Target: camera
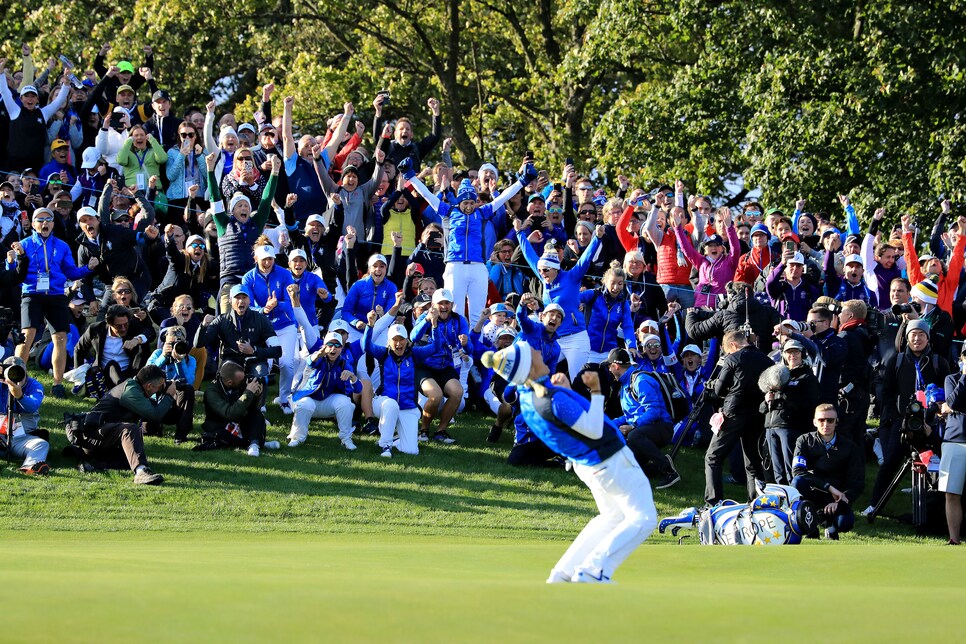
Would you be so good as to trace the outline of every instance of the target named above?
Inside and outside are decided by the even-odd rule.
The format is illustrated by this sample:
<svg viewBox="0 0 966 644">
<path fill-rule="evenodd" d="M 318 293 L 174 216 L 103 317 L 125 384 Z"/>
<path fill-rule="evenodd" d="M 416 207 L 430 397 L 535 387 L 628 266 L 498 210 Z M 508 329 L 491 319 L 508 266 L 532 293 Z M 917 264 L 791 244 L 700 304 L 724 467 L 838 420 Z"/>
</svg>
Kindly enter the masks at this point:
<svg viewBox="0 0 966 644">
<path fill-rule="evenodd" d="M 781 326 L 787 328 L 796 333 L 804 333 L 809 330 L 814 331 L 814 327 L 813 323 L 809 323 L 792 320 L 785 320 L 781 322 Z"/>
<path fill-rule="evenodd" d="M 904 314 L 912 313 L 914 311 L 918 313 L 921 311 L 921 306 L 915 302 L 903 304 L 902 303 L 893 305 L 891 309 L 894 315 L 898 316 Z"/>
<path fill-rule="evenodd" d="M 906 434 L 911 434 L 924 431 L 926 416 L 926 411 L 922 404 L 914 396 L 907 404 L 903 413 L 902 424 L 902 431 Z"/>
<path fill-rule="evenodd" d="M 377 94 L 377 96 L 383 96 L 384 100 L 381 107 L 385 108 L 390 106 L 391 99 L 391 95 L 389 89 L 381 89 Z"/>
<path fill-rule="evenodd" d="M 27 374 L 26 370 L 21 366 L 14 364 L 15 365 L 10 365 L 4 368 L 3 373 L 4 379 L 16 383 L 23 381 L 26 378 Z"/>
</svg>

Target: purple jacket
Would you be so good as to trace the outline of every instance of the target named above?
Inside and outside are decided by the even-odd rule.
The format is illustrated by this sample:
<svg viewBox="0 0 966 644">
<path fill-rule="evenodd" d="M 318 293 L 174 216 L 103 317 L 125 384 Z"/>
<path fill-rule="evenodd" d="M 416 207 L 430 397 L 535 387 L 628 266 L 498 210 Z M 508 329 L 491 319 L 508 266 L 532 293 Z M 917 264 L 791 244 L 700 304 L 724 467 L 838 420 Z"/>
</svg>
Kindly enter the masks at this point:
<svg viewBox="0 0 966 644">
<path fill-rule="evenodd" d="M 674 227 L 674 232 L 678 246 L 692 265 L 697 267 L 699 276 L 698 285 L 695 291 L 695 307 L 707 306 L 714 307 L 716 303 L 716 296 L 726 292 L 726 284 L 733 280 L 741 253 L 740 241 L 735 228 L 732 224 L 727 230 L 729 249 L 728 254 L 724 255 L 715 262 L 710 261 L 706 256 L 700 254 L 694 247 L 689 235 L 683 226 Z"/>
<path fill-rule="evenodd" d="M 819 288 L 803 279 L 796 288 L 791 286 L 784 277 L 785 264 L 781 261 L 772 271 L 766 279 L 766 290 L 773 306 L 777 309 L 784 319 L 790 319 L 798 321 L 805 321 L 809 310 L 814 302 L 819 296 Z"/>
</svg>

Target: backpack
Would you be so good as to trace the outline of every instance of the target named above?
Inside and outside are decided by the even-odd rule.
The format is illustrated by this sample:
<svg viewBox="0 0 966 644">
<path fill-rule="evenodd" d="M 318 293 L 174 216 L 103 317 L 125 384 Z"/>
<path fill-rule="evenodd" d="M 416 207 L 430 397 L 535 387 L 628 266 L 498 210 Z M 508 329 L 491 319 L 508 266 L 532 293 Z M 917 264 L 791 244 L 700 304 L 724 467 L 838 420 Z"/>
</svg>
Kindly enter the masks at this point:
<svg viewBox="0 0 966 644">
<path fill-rule="evenodd" d="M 691 410 L 689 399 L 680 386 L 673 374 L 667 373 L 650 372 L 639 370 L 632 377 L 632 385 L 631 390 L 632 394 L 636 399 L 634 380 L 643 376 L 648 376 L 657 380 L 662 396 L 665 407 L 675 423 L 687 417 Z"/>
</svg>

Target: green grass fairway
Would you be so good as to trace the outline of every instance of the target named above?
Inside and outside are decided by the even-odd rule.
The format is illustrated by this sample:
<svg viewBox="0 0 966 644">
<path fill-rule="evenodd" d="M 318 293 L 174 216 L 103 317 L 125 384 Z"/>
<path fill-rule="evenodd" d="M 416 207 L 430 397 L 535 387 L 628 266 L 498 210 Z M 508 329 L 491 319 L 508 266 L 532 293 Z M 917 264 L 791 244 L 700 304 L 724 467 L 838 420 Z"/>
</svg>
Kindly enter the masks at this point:
<svg viewBox="0 0 966 644">
<path fill-rule="evenodd" d="M 543 581 L 551 564 L 566 546 L 564 542 L 385 536 L 124 533 L 120 534 L 4 533 L 0 536 L 6 552 L 1 569 L 6 589 L 3 641 L 287 641 L 592 641 L 895 641 L 912 637 L 924 641 L 950 641 L 964 598 L 959 553 L 938 545 L 918 548 L 899 545 L 808 545 L 792 548 L 709 548 L 645 545 L 622 567 L 616 586 L 545 585 Z"/>
<path fill-rule="evenodd" d="M 24 478 L 13 463 L 0 463 L 0 606 L 0 641 L 104 642 L 373 641 L 696 641 L 894 641 L 904 637 L 948 642 L 962 605 L 962 549 L 945 547 L 942 537 L 917 538 L 908 525 L 885 517 L 870 525 L 862 519 L 839 543 L 820 541 L 785 548 L 699 547 L 693 537 L 678 547 L 671 535 L 654 535 L 617 571 L 615 587 L 547 586 L 544 580 L 569 543 L 596 511 L 589 492 L 572 472 L 512 468 L 506 464 L 510 432 L 496 446 L 484 442 L 490 420 L 475 413 L 458 416 L 457 446 L 425 445 L 419 455 L 381 459 L 374 438 L 359 436 L 355 453 L 341 449 L 331 421 L 313 421 L 307 444 L 251 458 L 238 451 L 196 452 L 172 445 L 171 436 L 145 439 L 150 464 L 167 478 L 157 489 L 133 485 L 130 471 L 81 475 L 60 453 L 66 442 L 60 420 L 64 412 L 84 409 L 82 401 L 46 400 L 43 425 L 51 430 L 51 477 Z M 701 502 L 704 478 L 701 452 L 684 449 L 677 459 L 683 482 L 654 496 L 662 518 Z M 269 439 L 283 440 L 292 420 L 273 410 Z M 909 511 L 909 496 L 897 492 L 887 511 L 897 514 Z M 741 500 L 745 488 L 726 484 L 726 495 Z"/>
</svg>

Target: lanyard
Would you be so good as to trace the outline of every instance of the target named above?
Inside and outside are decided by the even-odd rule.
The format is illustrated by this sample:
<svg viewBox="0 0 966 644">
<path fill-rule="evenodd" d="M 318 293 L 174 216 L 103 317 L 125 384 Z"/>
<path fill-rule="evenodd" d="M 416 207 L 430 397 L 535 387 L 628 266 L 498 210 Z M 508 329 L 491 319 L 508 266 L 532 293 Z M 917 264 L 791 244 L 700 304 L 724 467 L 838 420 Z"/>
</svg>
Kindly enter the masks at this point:
<svg viewBox="0 0 966 644">
<path fill-rule="evenodd" d="M 137 160 L 139 164 L 139 169 L 143 169 L 143 168 L 148 152 L 147 148 L 142 155 L 139 155 L 137 151 L 132 149 L 132 151 Z"/>
</svg>

